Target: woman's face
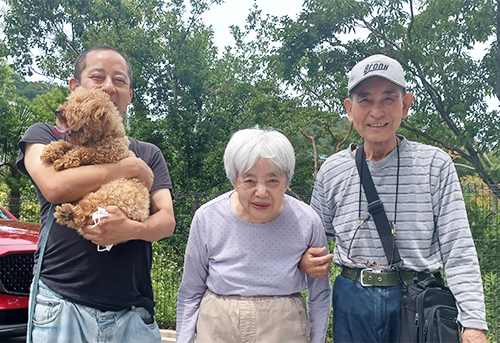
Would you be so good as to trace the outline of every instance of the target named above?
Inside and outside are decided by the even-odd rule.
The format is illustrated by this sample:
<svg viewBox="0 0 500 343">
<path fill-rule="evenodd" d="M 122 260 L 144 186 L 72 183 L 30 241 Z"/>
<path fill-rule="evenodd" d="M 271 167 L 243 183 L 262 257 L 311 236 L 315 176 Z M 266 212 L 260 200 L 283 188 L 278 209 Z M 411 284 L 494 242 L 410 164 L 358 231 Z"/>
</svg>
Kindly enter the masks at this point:
<svg viewBox="0 0 500 343">
<path fill-rule="evenodd" d="M 284 194 L 287 188 L 287 177 L 286 172 L 280 169 L 266 159 L 260 158 L 248 172 L 242 175 L 238 173 L 235 184 L 235 192 L 231 196 L 231 205 L 235 213 L 242 219 L 248 222 L 255 223 L 264 223 L 269 222 L 278 217 L 283 210 L 285 202 L 284 198 Z"/>
</svg>

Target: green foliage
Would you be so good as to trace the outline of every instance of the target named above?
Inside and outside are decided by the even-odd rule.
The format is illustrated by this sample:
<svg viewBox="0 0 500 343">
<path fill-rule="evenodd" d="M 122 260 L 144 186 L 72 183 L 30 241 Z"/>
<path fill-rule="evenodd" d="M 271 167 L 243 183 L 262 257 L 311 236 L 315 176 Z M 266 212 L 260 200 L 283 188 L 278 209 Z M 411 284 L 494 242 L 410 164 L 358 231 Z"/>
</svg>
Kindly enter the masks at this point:
<svg viewBox="0 0 500 343">
<path fill-rule="evenodd" d="M 29 187 L 30 183 L 26 177 L 16 168 L 16 161 L 18 154 L 18 143 L 29 126 L 38 121 L 53 122 L 55 121 L 54 111 L 57 107 L 65 98 L 68 91 L 60 87 L 51 86 L 52 90 L 45 94 L 37 95 L 35 99 L 31 101 L 26 98 L 17 96 L 19 92 L 15 85 L 19 85 L 19 77 L 14 74 L 10 68 L 0 61 L 0 86 L 4 91 L 0 95 L 0 111 L 2 114 L 2 119 L 0 122 L 0 160 L 2 163 L 0 169 L 0 174 L 2 181 L 8 185 L 12 195 L 11 199 L 16 199 L 20 197 L 23 189 Z M 9 205 L 13 214 L 18 218 L 23 206 L 28 206 L 29 204 L 22 204 L 20 209 L 18 202 L 11 202 Z M 35 219 L 33 215 L 27 218 Z M 11 80 L 17 79 L 16 83 Z M 33 214 L 37 213 L 35 208 Z"/>
<path fill-rule="evenodd" d="M 46 74 L 56 78 L 69 78 L 76 54 L 94 43 L 110 43 L 128 56 L 134 70 L 134 91 L 133 106 L 128 117 L 128 132 L 131 136 L 156 144 L 163 152 L 169 168 L 176 192 L 193 192 L 222 191 L 230 188 L 223 169 L 222 158 L 225 146 L 233 132 L 259 124 L 264 127 L 275 127 L 291 137 L 295 135 L 301 126 L 295 124 L 295 118 L 304 118 L 303 122 L 312 121 L 316 114 L 324 114 L 304 105 L 303 100 L 283 94 L 283 84 L 270 66 L 269 56 L 272 44 L 267 38 L 274 37 L 277 18 L 272 17 L 262 18 L 257 6 L 249 13 L 247 26 L 243 29 L 232 27 L 236 43 L 234 49 L 228 48 L 220 59 L 212 41 L 214 33 L 201 22 L 200 15 L 211 5 L 221 1 L 192 1 L 190 17 L 182 2 L 145 1 L 87 2 L 79 4 L 61 0 L 49 3 L 38 1 L 9 2 L 10 9 L 5 18 L 6 42 L 17 70 L 29 74 L 33 62 Z M 296 176 L 294 183 L 301 188 L 311 185 L 314 178 L 314 166 Z M 313 120 L 321 127 L 345 127 L 338 118 L 325 113 L 321 121 Z M 43 117 L 49 120 L 54 106 L 47 104 L 37 105 L 30 108 L 38 114 L 40 107 L 51 108 Z M 300 138 L 297 142 L 312 151 L 309 141 Z M 36 56 L 27 46 L 37 47 L 41 56 Z M 326 149 L 322 154 L 330 154 L 332 149 Z M 308 152 L 303 154 L 305 167 Z M 345 133 L 339 132 L 336 136 L 343 137 Z"/>
<path fill-rule="evenodd" d="M 500 317 L 500 277 L 498 272 L 488 272 L 483 274 L 483 285 L 485 292 L 487 320 L 489 332 L 487 334 L 487 338 L 488 342 L 498 342 L 500 338 L 500 323 L 498 320 Z"/>
<path fill-rule="evenodd" d="M 10 193 L 10 188 L 4 182 L 0 182 L 0 204 L 5 207 L 5 204 L 7 204 Z"/>
<path fill-rule="evenodd" d="M 26 183 L 21 190 L 21 197 L 20 214 L 18 218 L 21 221 L 36 223 L 41 223 L 40 204 L 38 200 L 34 186 L 30 183 Z"/>
<path fill-rule="evenodd" d="M 46 82 L 41 81 L 33 82 L 26 81 L 23 77 L 17 74 L 12 74 L 13 81 L 13 85 L 15 88 L 18 96 L 26 99 L 31 101 L 37 97 L 37 96 L 48 92 L 57 86 L 53 84 Z"/>
<path fill-rule="evenodd" d="M 488 342 L 497 342 L 500 338 L 500 327 L 498 321 L 500 317 L 500 275 L 498 267 L 500 264 L 500 218 L 498 204 L 498 200 L 486 186 L 482 182 L 478 177 L 467 176 L 461 179 L 470 227 L 476 244 L 480 266 L 482 273 L 488 328 L 489 326 Z"/>
<path fill-rule="evenodd" d="M 164 329 L 175 329 L 176 317 L 176 311 L 177 293 L 182 277 L 182 266 L 175 262 L 171 259 L 172 255 L 176 255 L 177 252 L 171 253 L 171 249 L 164 246 L 163 241 L 153 243 L 153 265 L 151 274 L 156 304 L 155 311 L 156 312 L 155 319 L 160 327 Z"/>
<path fill-rule="evenodd" d="M 37 122 L 54 123 L 56 119 L 55 111 L 59 105 L 66 102 L 66 98 L 69 94 L 69 89 L 63 86 L 59 86 L 53 88 L 49 91 L 43 94 L 37 95 L 35 99 L 33 99 L 29 106 Z"/>
<path fill-rule="evenodd" d="M 0 122 L 0 173 L 1 181 L 9 187 L 10 193 L 14 196 L 8 199 L 13 199 L 18 195 L 21 187 L 28 182 L 22 176 L 15 164 L 18 152 L 17 143 L 26 129 L 31 117 L 31 113 L 27 107 L 15 102 L 15 90 L 12 84 L 13 71 L 6 65 L 4 60 L 0 58 L 0 113 L 2 113 L 2 119 Z M 12 214 L 17 217 L 19 216 L 19 206 L 15 203 L 11 201 L 7 206 Z"/>
<path fill-rule="evenodd" d="M 343 110 L 341 101 L 346 97 L 347 72 L 361 59 L 375 53 L 383 53 L 400 61 L 406 72 L 409 90 L 413 92 L 416 99 L 409 117 L 402 125 L 402 134 L 417 135 L 420 141 L 434 144 L 460 155 L 499 196 L 500 190 L 496 185 L 500 180 L 487 169 L 480 155 L 493 149 L 498 152 L 498 132 L 499 120 L 498 111 L 486 109 L 485 98 L 489 95 L 498 96 L 498 74 L 500 60 L 495 55 L 498 45 L 496 39 L 498 8 L 492 0 L 454 1 L 450 3 L 446 0 L 411 2 L 388 0 L 371 0 L 362 2 L 353 0 L 308 0 L 297 20 L 282 18 L 279 39 L 282 44 L 275 52 L 275 66 L 280 76 L 294 87 L 296 91 L 318 108 L 328 108 L 329 112 L 341 115 Z M 478 43 L 483 43 L 492 38 L 493 43 L 483 58 L 473 60 L 469 51 Z M 358 38 L 351 38 L 345 34 L 355 34 Z"/>
<path fill-rule="evenodd" d="M 219 194 L 197 193 L 195 194 L 180 194 L 175 197 L 174 202 L 176 225 L 176 230 L 172 236 L 153 244 L 153 259 L 152 278 L 155 295 L 155 300 L 157 304 L 155 308 L 156 314 L 156 320 L 161 328 L 175 329 L 177 292 L 181 281 L 184 262 L 184 254 L 192 218 L 196 209 Z"/>
</svg>

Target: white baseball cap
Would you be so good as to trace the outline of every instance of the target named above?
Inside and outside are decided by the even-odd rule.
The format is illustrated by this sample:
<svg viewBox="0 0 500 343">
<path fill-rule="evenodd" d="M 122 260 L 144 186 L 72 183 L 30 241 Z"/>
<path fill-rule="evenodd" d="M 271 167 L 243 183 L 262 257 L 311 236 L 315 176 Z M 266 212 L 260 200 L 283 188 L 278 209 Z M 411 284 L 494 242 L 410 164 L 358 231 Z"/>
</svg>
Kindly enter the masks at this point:
<svg viewBox="0 0 500 343">
<path fill-rule="evenodd" d="M 377 54 L 369 57 L 356 64 L 351 71 L 348 86 L 348 92 L 350 93 L 352 89 L 366 79 L 375 76 L 384 78 L 401 87 L 406 89 L 406 83 L 404 75 L 404 70 L 399 62 L 387 56 L 381 54 Z"/>
</svg>

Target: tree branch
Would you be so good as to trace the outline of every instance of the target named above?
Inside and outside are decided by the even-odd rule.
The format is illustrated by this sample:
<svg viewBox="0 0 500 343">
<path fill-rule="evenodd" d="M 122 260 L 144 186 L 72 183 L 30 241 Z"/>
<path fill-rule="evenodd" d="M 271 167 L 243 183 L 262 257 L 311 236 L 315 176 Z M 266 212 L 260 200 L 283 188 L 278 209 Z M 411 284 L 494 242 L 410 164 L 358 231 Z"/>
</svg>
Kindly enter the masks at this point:
<svg viewBox="0 0 500 343">
<path fill-rule="evenodd" d="M 413 4 L 413 0 L 409 0 L 410 10 L 410 17 L 411 17 L 407 32 L 408 40 L 408 41 L 411 45 L 412 43 L 411 31 L 414 23 L 414 17 Z"/>
<path fill-rule="evenodd" d="M 317 175 L 318 169 L 318 161 L 317 150 L 315 140 L 316 139 L 312 136 L 308 135 L 303 132 L 302 128 L 299 128 L 300 132 L 302 135 L 310 140 L 311 140 L 313 146 L 314 158 L 314 164 L 315 176 Z"/>
<path fill-rule="evenodd" d="M 393 41 L 389 39 L 386 35 L 377 30 L 368 22 L 363 18 L 358 19 L 365 25 L 365 28 L 369 30 L 376 36 L 380 38 L 385 42 L 392 46 L 397 50 L 401 49 L 400 48 L 400 46 Z"/>
<path fill-rule="evenodd" d="M 474 167 L 460 163 L 455 163 L 454 162 L 455 166 L 462 167 L 468 169 L 473 170 L 475 171 L 476 169 Z"/>
<path fill-rule="evenodd" d="M 486 154 L 487 153 L 483 153 L 483 158 L 485 162 L 487 167 L 491 168 L 492 166 L 491 160 L 490 160 Z"/>
<path fill-rule="evenodd" d="M 500 1 L 497 1 L 496 22 L 496 37 L 497 49 L 497 53 L 495 57 L 496 58 L 497 70 L 496 84 L 494 88 L 494 90 L 496 94 L 497 99 L 500 100 L 500 73 L 498 72 L 498 68 L 500 68 Z"/>
<path fill-rule="evenodd" d="M 289 192 L 296 198 L 301 201 L 304 202 L 304 200 L 296 193 L 289 187 L 287 189 L 288 193 Z"/>
<path fill-rule="evenodd" d="M 403 123 L 399 126 L 407 130 L 425 138 L 430 141 L 437 143 L 443 147 L 459 154 L 468 160 L 469 156 L 468 156 L 467 152 L 455 146 L 445 142 L 442 140 L 436 137 L 432 136 L 428 134 Z"/>
<path fill-rule="evenodd" d="M 330 104 L 326 102 L 326 100 L 322 97 L 315 91 L 309 86 L 308 86 L 304 76 L 301 74 L 298 75 L 302 82 L 304 88 L 309 92 L 313 94 L 316 98 L 318 100 L 324 104 L 328 109 L 329 112 L 332 112 L 332 108 Z"/>
<path fill-rule="evenodd" d="M 335 148 L 335 152 L 337 152 L 339 151 L 341 146 L 345 143 L 352 133 L 354 125 L 351 123 L 348 133 L 345 136 L 340 142 L 338 142 Z"/>
</svg>

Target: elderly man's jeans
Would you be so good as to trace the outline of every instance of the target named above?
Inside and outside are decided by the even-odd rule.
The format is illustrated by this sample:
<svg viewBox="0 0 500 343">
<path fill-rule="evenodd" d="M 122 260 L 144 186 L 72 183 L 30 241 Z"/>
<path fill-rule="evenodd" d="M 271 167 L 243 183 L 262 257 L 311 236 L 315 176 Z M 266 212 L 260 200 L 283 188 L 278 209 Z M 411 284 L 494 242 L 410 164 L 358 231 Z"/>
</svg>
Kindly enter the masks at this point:
<svg viewBox="0 0 500 343">
<path fill-rule="evenodd" d="M 394 342 L 399 342 L 400 328 L 400 315 L 401 293 L 399 286 L 391 287 L 364 287 L 358 282 L 346 278 L 342 276 L 338 276 L 334 283 L 332 300 L 333 310 L 333 334 L 335 343 L 345 343 L 350 342 L 354 343 L 381 342 L 387 343 Z"/>
<path fill-rule="evenodd" d="M 102 311 L 70 302 L 65 300 L 58 294 L 49 289 L 44 283 L 40 281 L 35 307 L 33 333 L 33 343 L 133 343 L 161 343 L 161 336 L 157 323 L 152 319 L 150 313 L 144 308 L 137 308 L 121 311 Z"/>
</svg>

